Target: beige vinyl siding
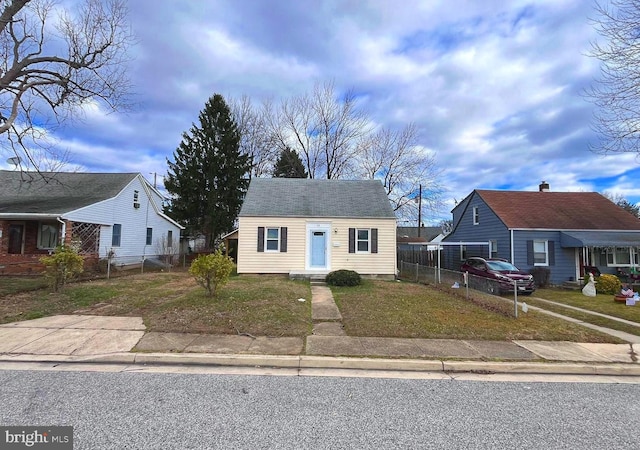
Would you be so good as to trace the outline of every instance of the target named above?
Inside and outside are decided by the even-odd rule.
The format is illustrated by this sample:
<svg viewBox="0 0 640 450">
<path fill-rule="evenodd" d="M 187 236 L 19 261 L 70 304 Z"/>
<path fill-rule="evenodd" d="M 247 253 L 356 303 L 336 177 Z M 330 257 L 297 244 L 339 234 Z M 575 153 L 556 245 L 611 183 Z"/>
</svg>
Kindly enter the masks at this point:
<svg viewBox="0 0 640 450">
<path fill-rule="evenodd" d="M 323 223 L 330 224 L 330 231 L 328 235 L 328 251 L 330 259 L 330 270 L 347 269 L 354 270 L 364 275 L 394 275 L 396 271 L 396 219 L 339 219 L 323 218 L 313 219 L 309 218 L 239 217 L 238 273 L 277 273 L 302 272 L 306 269 L 307 238 L 307 223 Z M 257 252 L 258 227 L 287 227 L 287 252 Z M 349 228 L 378 228 L 378 253 L 349 253 Z"/>
<path fill-rule="evenodd" d="M 332 252 L 331 258 L 332 262 L 331 270 L 345 269 L 352 270 L 364 275 L 396 275 L 396 219 L 333 219 L 332 224 L 332 229 L 337 229 L 337 234 L 332 230 Z M 349 239 L 348 232 L 349 228 L 362 229 L 378 228 L 378 253 L 349 253 Z M 334 247 L 333 243 L 339 243 L 340 247 Z"/>
<path fill-rule="evenodd" d="M 238 244 L 238 273 L 287 273 L 298 270 L 304 270 L 305 260 L 305 219 L 295 218 L 267 218 L 239 217 Z M 276 228 L 287 227 L 287 252 L 257 252 L 258 238 L 258 227 L 265 227 L 265 233 L 267 228 Z"/>
</svg>

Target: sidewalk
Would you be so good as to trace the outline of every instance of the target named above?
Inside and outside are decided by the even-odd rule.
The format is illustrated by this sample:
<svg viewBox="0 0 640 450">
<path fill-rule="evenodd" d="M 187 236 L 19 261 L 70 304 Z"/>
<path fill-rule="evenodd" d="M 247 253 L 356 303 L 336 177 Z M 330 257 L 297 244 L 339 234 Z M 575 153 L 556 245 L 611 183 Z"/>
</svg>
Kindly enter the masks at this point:
<svg viewBox="0 0 640 450">
<path fill-rule="evenodd" d="M 313 334 L 305 338 L 291 337 L 272 338 L 231 335 L 222 336 L 175 333 L 146 332 L 141 317 L 124 317 L 77 315 L 62 315 L 0 325 L 0 361 L 94 362 L 132 364 L 196 364 L 301 368 L 319 368 L 496 373 L 594 374 L 640 376 L 638 336 L 629 335 L 632 340 L 627 344 L 610 344 L 532 341 L 483 341 L 440 339 L 412 339 L 346 336 L 341 323 L 342 318 L 328 287 L 314 284 L 312 288 L 312 317 L 314 324 Z"/>
</svg>

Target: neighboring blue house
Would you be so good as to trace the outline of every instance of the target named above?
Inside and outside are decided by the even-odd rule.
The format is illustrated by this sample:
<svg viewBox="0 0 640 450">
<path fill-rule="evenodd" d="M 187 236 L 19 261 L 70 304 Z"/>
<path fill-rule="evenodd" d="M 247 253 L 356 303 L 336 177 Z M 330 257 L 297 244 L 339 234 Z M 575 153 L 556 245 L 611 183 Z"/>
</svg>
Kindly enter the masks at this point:
<svg viewBox="0 0 640 450">
<path fill-rule="evenodd" d="M 550 282 L 554 285 L 584 277 L 585 267 L 596 267 L 602 273 L 617 273 L 639 265 L 640 243 L 640 219 L 615 204 L 599 193 L 591 192 L 549 192 L 549 185 L 543 181 L 538 192 L 475 190 L 453 209 L 453 231 L 445 237 L 444 242 L 490 242 L 489 246 L 471 245 L 445 246 L 443 267 L 458 271 L 462 261 L 471 256 L 502 258 L 508 260 L 523 270 L 529 271 L 537 267 L 548 267 L 550 271 Z"/>
</svg>

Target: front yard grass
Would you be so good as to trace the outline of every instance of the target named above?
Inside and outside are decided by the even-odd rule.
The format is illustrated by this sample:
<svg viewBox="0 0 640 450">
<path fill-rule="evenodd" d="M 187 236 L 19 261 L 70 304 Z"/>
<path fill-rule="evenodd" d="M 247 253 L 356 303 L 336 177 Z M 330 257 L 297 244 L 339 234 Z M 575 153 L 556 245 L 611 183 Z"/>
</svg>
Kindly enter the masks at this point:
<svg viewBox="0 0 640 450">
<path fill-rule="evenodd" d="M 311 320 L 310 289 L 308 283 L 291 281 L 284 277 L 243 275 L 231 278 L 226 286 L 220 290 L 218 298 L 213 299 L 205 295 L 204 289 L 197 285 L 192 277 L 185 272 L 139 274 L 108 280 L 87 281 L 69 284 L 62 293 L 50 293 L 47 289 L 0 296 L 0 323 L 32 319 L 51 315 L 76 313 L 104 315 L 142 316 L 149 331 L 224 334 L 244 333 L 256 336 L 307 336 L 312 328 Z M 298 298 L 305 298 L 307 302 L 299 302 Z"/>
<path fill-rule="evenodd" d="M 623 343 L 619 339 L 536 312 L 520 313 L 518 319 L 485 309 L 462 298 L 456 297 L 454 293 L 414 283 L 364 280 L 363 285 L 356 287 L 332 287 L 332 292 L 343 317 L 343 324 L 347 335 L 360 336 L 421 338 L 441 338 L 479 340 L 544 340 L 590 342 Z"/>
<path fill-rule="evenodd" d="M 637 335 L 640 335 L 640 327 L 629 325 L 612 320 L 563 307 L 536 300 L 536 297 L 580 308 L 639 323 L 640 323 L 640 304 L 633 306 L 627 306 L 623 303 L 613 301 L 613 295 L 605 294 L 597 294 L 596 297 L 590 297 L 584 296 L 580 290 L 569 290 L 550 288 L 537 290 L 528 301 L 531 305 L 536 306 L 571 317 L 590 323 Z"/>
<path fill-rule="evenodd" d="M 109 280 L 96 280 L 71 283 L 62 293 L 51 293 L 46 289 L 15 293 L 20 288 L 16 285 L 0 293 L 0 323 L 31 319 L 57 314 L 80 314 L 142 316 L 149 331 L 218 334 L 249 334 L 255 336 L 287 336 L 304 337 L 312 332 L 310 287 L 308 283 L 293 281 L 281 276 L 242 275 L 231 277 L 228 284 L 220 290 L 218 300 L 210 299 L 187 272 L 163 272 L 130 275 Z M 331 288 L 342 315 L 346 334 L 354 336 L 495 340 L 527 339 L 622 343 L 619 339 L 532 311 L 516 319 L 510 316 L 512 306 L 501 300 L 475 292 L 476 304 L 456 296 L 464 293 L 412 283 L 364 280 L 363 286 L 348 288 Z M 33 282 L 23 278 L 28 287 L 34 288 Z M 0 278 L 0 285 L 6 288 L 5 278 Z"/>
<path fill-rule="evenodd" d="M 28 276 L 13 277 L 7 276 L 2 276 L 0 279 L 0 297 L 20 292 L 41 289 L 47 286 L 46 280 L 41 276 L 36 277 Z"/>
</svg>

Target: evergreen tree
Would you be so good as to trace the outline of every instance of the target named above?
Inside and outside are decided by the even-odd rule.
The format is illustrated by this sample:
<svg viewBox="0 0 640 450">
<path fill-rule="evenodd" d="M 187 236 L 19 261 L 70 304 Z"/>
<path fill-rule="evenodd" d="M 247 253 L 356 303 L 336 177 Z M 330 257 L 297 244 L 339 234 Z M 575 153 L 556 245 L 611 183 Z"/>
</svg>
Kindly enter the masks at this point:
<svg viewBox="0 0 640 450">
<path fill-rule="evenodd" d="M 307 178 L 308 176 L 301 159 L 297 153 L 288 147 L 282 150 L 275 164 L 273 172 L 273 177 L 286 178 Z"/>
<path fill-rule="evenodd" d="M 185 226 L 187 234 L 191 236 L 204 235 L 207 248 L 213 248 L 217 238 L 233 229 L 248 183 L 247 177 L 251 169 L 250 156 L 239 153 L 240 134 L 223 97 L 217 93 L 207 101 L 199 116 L 200 126 L 193 124 L 189 132 L 184 132 L 179 147 L 173 152 L 174 162 L 167 159 L 169 169 L 164 185 L 173 198 L 167 212 L 175 219 Z"/>
</svg>

